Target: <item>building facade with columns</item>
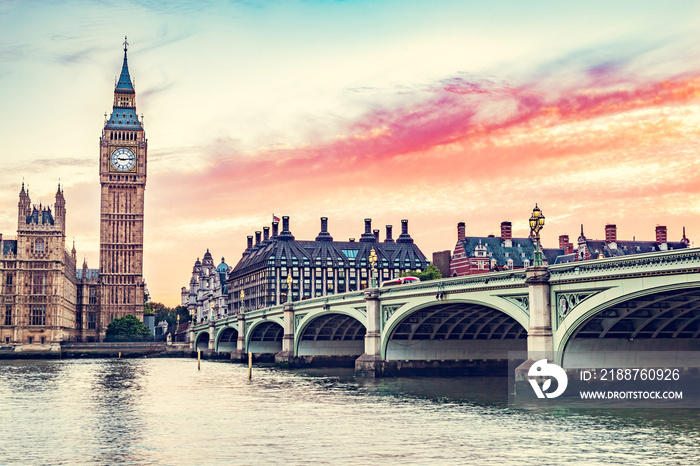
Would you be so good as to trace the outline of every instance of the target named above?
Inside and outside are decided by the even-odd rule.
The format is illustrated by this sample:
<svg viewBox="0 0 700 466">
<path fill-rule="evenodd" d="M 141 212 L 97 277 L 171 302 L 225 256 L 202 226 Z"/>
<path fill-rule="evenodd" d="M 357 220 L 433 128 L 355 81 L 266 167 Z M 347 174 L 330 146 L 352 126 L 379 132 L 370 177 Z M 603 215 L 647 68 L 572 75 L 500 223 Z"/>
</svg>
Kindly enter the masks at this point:
<svg viewBox="0 0 700 466">
<path fill-rule="evenodd" d="M 408 232 L 408 220 L 402 220 L 400 235 L 394 240 L 392 225 L 387 225 L 384 241 L 380 241 L 379 229 L 372 230 L 371 219 L 365 219 L 365 228 L 359 240 L 335 241 L 328 230 L 328 218 L 321 217 L 320 231 L 314 240 L 297 240 L 290 230 L 289 217 L 283 217 L 281 233 L 279 229 L 279 222 L 272 222 L 271 229 L 267 227 L 255 233 L 255 243 L 249 235 L 246 248 L 241 259 L 228 276 L 229 312 L 234 313 L 277 305 L 286 302 L 290 292 L 292 302 L 333 294 L 361 290 L 369 287 L 371 279 L 369 255 L 373 249 L 377 255 L 376 276 L 379 282 L 400 276 L 403 272 L 424 270 L 429 263 Z M 292 277 L 291 290 L 287 289 L 287 276 Z"/>
</svg>

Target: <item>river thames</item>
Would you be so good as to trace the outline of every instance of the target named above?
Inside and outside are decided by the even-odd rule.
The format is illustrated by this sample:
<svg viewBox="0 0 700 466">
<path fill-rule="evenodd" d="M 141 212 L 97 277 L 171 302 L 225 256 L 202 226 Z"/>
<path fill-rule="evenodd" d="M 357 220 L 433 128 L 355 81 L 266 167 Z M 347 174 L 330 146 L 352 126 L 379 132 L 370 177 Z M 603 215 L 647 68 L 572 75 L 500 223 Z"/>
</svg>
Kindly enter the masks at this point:
<svg viewBox="0 0 700 466">
<path fill-rule="evenodd" d="M 195 359 L 96 359 L 92 360 L 0 361 L 0 464 L 167 464 L 171 465 L 208 464 L 321 463 L 346 464 L 556 464 L 575 461 L 587 464 L 700 464 L 700 410 L 523 410 L 507 406 L 507 378 L 418 378 L 354 379 L 351 370 L 318 370 L 292 371 L 255 366 L 252 380 L 247 380 L 247 367 L 225 362 L 203 361 L 199 372 Z"/>
</svg>

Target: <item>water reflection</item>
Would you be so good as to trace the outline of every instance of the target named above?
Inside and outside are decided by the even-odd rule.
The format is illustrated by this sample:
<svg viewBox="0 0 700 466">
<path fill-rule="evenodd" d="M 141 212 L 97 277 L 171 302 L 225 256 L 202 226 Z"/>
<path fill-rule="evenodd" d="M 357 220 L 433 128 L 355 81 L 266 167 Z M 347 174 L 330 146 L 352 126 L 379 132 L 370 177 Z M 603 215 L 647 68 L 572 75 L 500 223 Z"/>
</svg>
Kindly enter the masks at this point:
<svg viewBox="0 0 700 466">
<path fill-rule="evenodd" d="M 140 405 L 142 383 L 149 376 L 146 367 L 147 361 L 140 359 L 132 360 L 120 359 L 103 361 L 101 369 L 94 379 L 92 391 L 92 403 L 95 407 L 94 415 L 85 420 L 90 422 L 95 433 L 91 440 L 94 442 L 94 453 L 92 461 L 99 464 L 138 462 L 143 458 L 134 450 L 141 440 L 144 427 Z"/>
</svg>

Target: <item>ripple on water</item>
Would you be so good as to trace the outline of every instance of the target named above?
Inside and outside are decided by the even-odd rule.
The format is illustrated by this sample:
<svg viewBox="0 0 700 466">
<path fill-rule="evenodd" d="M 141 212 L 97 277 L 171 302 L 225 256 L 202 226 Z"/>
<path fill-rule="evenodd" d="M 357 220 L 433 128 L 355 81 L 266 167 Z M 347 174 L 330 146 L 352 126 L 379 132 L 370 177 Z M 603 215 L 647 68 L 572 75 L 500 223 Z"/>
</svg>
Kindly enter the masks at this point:
<svg viewBox="0 0 700 466">
<path fill-rule="evenodd" d="M 579 461 L 587 463 L 665 463 L 700 464 L 700 417 L 697 410 L 669 411 L 520 410 L 508 407 L 504 378 L 438 378 L 355 379 L 349 370 L 286 371 L 256 366 L 252 381 L 248 381 L 246 366 L 204 361 L 200 372 L 192 359 L 114 359 L 108 360 L 27 361 L 0 361 L 0 464 L 167 464 L 270 463 L 305 464 L 312 462 L 343 464 L 393 463 L 398 464 L 489 464 L 520 463 L 528 459 L 543 464 Z"/>
</svg>

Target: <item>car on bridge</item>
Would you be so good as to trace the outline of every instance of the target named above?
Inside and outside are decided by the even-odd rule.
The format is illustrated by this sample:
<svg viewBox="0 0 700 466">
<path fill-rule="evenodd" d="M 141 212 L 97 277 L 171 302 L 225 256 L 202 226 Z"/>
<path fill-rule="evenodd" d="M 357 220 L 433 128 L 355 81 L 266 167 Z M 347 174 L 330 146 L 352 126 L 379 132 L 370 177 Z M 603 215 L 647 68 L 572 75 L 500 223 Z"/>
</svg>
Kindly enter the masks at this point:
<svg viewBox="0 0 700 466">
<path fill-rule="evenodd" d="M 381 285 L 382 287 L 395 286 L 405 284 L 411 284 L 420 282 L 420 278 L 409 276 L 405 277 L 400 277 L 395 279 L 382 282 Z"/>
</svg>

